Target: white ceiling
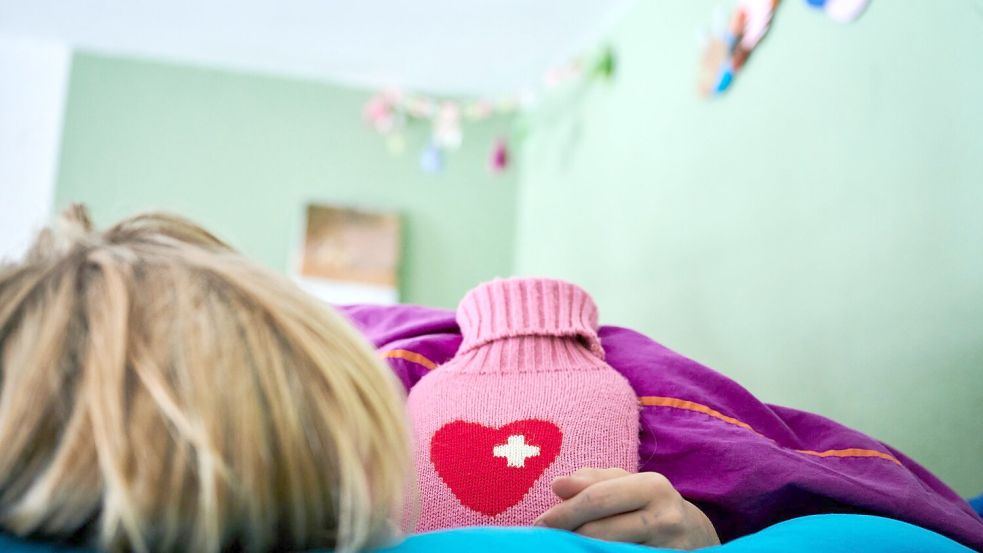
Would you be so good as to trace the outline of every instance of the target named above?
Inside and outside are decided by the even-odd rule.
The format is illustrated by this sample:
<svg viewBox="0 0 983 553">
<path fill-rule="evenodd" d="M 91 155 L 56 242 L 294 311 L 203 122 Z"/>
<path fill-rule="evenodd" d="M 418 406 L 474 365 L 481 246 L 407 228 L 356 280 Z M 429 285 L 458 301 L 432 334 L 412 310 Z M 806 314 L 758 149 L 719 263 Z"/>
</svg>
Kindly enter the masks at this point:
<svg viewBox="0 0 983 553">
<path fill-rule="evenodd" d="M 372 88 L 394 86 L 425 92 L 458 95 L 478 95 L 508 92 L 537 84 L 545 71 L 590 48 L 602 38 L 635 0 L 142 0 L 0 0 L 0 32 L 63 42 L 84 50 L 325 80 Z"/>
</svg>

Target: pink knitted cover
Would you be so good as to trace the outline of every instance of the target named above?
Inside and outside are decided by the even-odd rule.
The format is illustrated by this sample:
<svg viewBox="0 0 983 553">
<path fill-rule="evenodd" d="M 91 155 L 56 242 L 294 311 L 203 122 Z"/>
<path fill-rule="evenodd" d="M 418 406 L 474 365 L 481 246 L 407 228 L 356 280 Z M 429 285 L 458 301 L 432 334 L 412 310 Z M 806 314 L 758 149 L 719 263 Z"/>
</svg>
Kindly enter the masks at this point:
<svg viewBox="0 0 983 553">
<path fill-rule="evenodd" d="M 636 396 L 626 380 L 603 361 L 604 352 L 597 337 L 597 309 L 588 294 L 572 284 L 548 279 L 513 279 L 488 282 L 467 293 L 456 314 L 464 338 L 457 356 L 421 379 L 408 396 L 408 409 L 414 435 L 416 464 L 421 503 L 416 532 L 475 525 L 528 525 L 559 500 L 550 489 L 552 479 L 584 467 L 619 467 L 635 473 L 638 466 L 638 406 Z"/>
</svg>

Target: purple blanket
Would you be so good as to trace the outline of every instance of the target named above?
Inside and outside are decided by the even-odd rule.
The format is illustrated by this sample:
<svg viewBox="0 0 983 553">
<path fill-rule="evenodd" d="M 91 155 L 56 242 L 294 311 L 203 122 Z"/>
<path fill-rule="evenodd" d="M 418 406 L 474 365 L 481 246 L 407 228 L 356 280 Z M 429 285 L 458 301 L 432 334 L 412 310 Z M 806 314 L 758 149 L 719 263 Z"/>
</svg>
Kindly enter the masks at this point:
<svg viewBox="0 0 983 553">
<path fill-rule="evenodd" d="M 823 513 L 864 513 L 894 518 L 933 530 L 983 552 L 983 521 L 963 499 L 925 469 L 896 450 L 864 434 L 814 414 L 762 403 L 737 383 L 633 331 L 609 326 L 599 331 L 609 364 L 627 378 L 642 403 L 640 456 L 641 470 L 662 472 L 684 496 L 699 506 L 710 517 L 723 541 L 755 532 L 778 522 L 800 516 Z M 454 357 L 461 340 L 453 311 L 415 306 L 350 306 L 341 308 L 382 353 L 408 390 L 432 369 Z"/>
</svg>

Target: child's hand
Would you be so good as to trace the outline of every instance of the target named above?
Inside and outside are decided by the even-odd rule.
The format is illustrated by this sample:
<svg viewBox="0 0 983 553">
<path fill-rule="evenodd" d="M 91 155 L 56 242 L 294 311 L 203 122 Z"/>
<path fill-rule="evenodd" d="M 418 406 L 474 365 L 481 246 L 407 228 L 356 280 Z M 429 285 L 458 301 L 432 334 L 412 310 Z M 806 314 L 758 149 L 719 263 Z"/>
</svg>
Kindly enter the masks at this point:
<svg viewBox="0 0 983 553">
<path fill-rule="evenodd" d="M 583 468 L 570 475 L 556 478 L 552 483 L 552 490 L 564 501 L 542 514 L 536 521 L 536 525 L 568 530 L 594 538 L 681 549 L 691 549 L 720 544 L 719 539 L 712 524 L 703 512 L 682 497 L 662 474 L 651 472 L 631 474 L 621 469 L 601 469 Z"/>
</svg>

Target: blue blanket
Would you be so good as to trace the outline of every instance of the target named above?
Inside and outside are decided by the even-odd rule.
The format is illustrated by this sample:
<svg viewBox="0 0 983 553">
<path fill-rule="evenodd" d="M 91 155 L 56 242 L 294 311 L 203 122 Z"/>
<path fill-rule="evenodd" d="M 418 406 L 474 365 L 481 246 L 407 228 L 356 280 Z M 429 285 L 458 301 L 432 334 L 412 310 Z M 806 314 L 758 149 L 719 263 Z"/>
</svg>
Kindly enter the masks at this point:
<svg viewBox="0 0 983 553">
<path fill-rule="evenodd" d="M 972 553 L 970 549 L 940 535 L 900 521 L 873 516 L 836 514 L 807 516 L 783 522 L 751 535 L 734 540 L 724 545 L 701 550 L 716 553 L 781 553 L 796 552 L 851 553 L 862 551 L 869 553 Z M 497 553 L 503 551 L 514 553 L 541 553 L 545 551 L 560 553 L 651 553 L 665 550 L 627 544 L 605 542 L 581 537 L 571 533 L 552 530 L 524 528 L 473 528 L 452 530 L 412 536 L 398 546 L 388 549 L 383 553 L 419 553 L 445 551 L 450 552 Z"/>
<path fill-rule="evenodd" d="M 981 495 L 975 498 L 969 500 L 970 504 L 977 513 L 983 518 L 983 493 Z"/>
<path fill-rule="evenodd" d="M 938 534 L 903 522 L 874 516 L 833 514 L 809 516 L 782 522 L 759 532 L 703 551 L 717 553 L 780 553 L 797 552 L 850 553 L 861 551 L 868 553 L 973 553 L 967 548 Z M 663 550 L 628 544 L 604 542 L 561 531 L 535 528 L 466 528 L 411 536 L 398 545 L 382 550 L 376 553 L 417 553 L 469 551 L 475 553 L 544 553 L 652 553 Z M 81 553 L 81 550 L 28 542 L 0 535 L 0 551 L 7 553 Z"/>
</svg>

